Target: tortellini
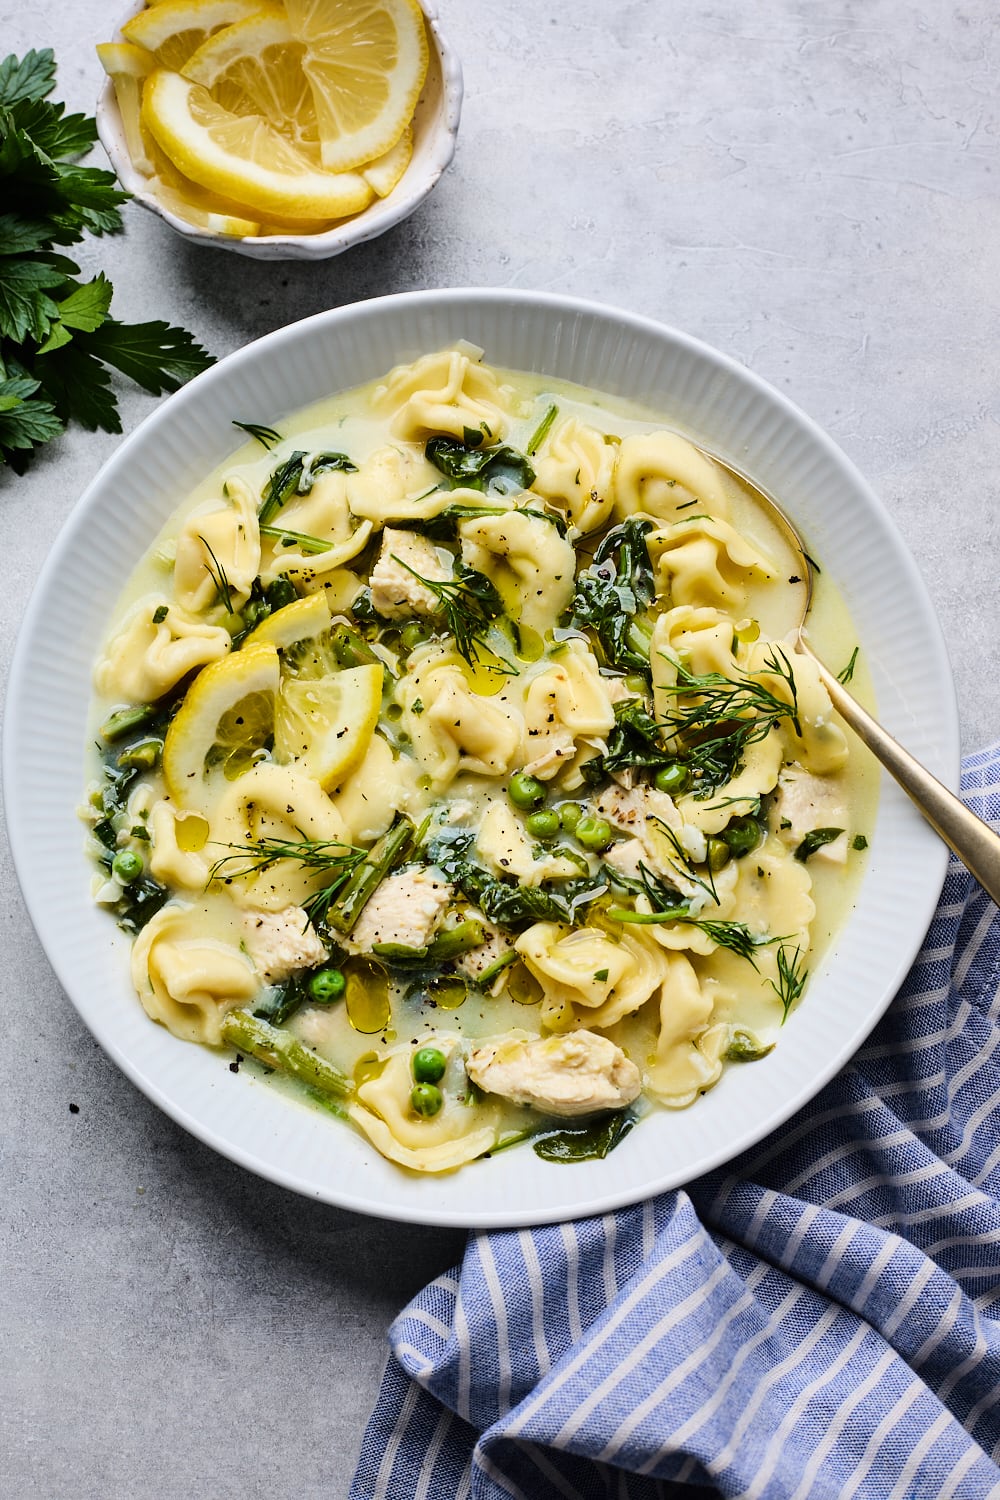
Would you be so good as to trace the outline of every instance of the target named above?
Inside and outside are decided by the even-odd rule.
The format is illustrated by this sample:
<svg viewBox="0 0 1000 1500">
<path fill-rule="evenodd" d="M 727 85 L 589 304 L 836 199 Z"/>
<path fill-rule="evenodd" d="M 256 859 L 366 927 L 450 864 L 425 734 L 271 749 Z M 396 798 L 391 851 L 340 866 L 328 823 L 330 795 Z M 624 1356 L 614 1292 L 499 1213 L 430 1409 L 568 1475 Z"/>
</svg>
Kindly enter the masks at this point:
<svg viewBox="0 0 1000 1500">
<path fill-rule="evenodd" d="M 135 703 L 152 702 L 161 698 L 191 672 L 226 655 L 231 648 L 231 637 L 226 630 L 191 617 L 160 593 L 145 597 L 133 606 L 97 664 L 94 675 L 96 689 L 109 698 Z"/>
<path fill-rule="evenodd" d="M 327 575 L 357 556 L 367 544 L 373 529 L 371 520 L 355 518 L 348 501 L 348 474 L 337 471 L 318 474 L 308 495 L 294 498 L 284 506 L 272 524 L 277 528 L 288 527 L 280 536 L 264 538 L 259 576 L 265 585 L 284 575 L 308 588 L 321 587 Z"/>
<path fill-rule="evenodd" d="M 326 842 L 349 843 L 344 820 L 331 799 L 314 780 L 290 767 L 263 762 L 252 767 L 224 790 L 211 817 L 212 848 L 221 864 L 217 864 L 217 880 L 225 882 L 234 903 L 274 911 L 302 903 L 316 887 L 317 877 L 307 868 L 288 858 L 266 866 L 242 851 L 266 838 L 290 841 L 305 838 Z"/>
<path fill-rule="evenodd" d="M 345 481 L 350 508 L 354 515 L 379 527 L 391 522 L 423 520 L 435 517 L 452 502 L 454 497 L 445 490 L 436 488 L 441 475 L 425 460 L 397 447 L 390 446 L 378 449 Z"/>
<path fill-rule="evenodd" d="M 351 1117 L 386 1157 L 414 1171 L 432 1173 L 452 1170 L 490 1150 L 498 1140 L 499 1111 L 488 1103 L 471 1110 L 455 1088 L 444 1090 L 445 1106 L 430 1120 L 414 1114 L 410 1106 L 412 1079 L 409 1055 L 397 1052 L 388 1058 L 380 1074 L 358 1088 L 358 1104 L 351 1107 Z M 455 1044 L 437 1037 L 434 1044 L 454 1055 Z M 460 1051 L 455 1061 L 465 1078 Z"/>
<path fill-rule="evenodd" d="M 722 520 L 729 519 L 729 502 L 721 470 L 691 443 L 674 433 L 662 431 L 644 435 L 629 436 L 621 442 L 615 482 L 615 512 L 622 518 L 639 511 L 666 523 L 681 519 L 685 513 L 696 508 Z"/>
<path fill-rule="evenodd" d="M 479 696 L 470 689 L 460 658 L 432 647 L 414 654 L 409 675 L 397 687 L 397 697 L 403 708 L 402 721 L 419 762 L 437 790 L 445 789 L 460 771 L 495 777 L 505 775 L 513 765 L 521 742 L 521 723 L 511 707 Z"/>
<path fill-rule="evenodd" d="M 675 1108 L 689 1105 L 699 1093 L 716 1082 L 722 1071 L 722 1053 L 729 1039 L 729 1028 L 721 1023 L 710 1025 L 713 1014 L 713 997 L 707 987 L 701 983 L 690 961 L 682 953 L 672 953 L 668 959 L 668 971 L 662 987 L 659 1009 L 659 1032 L 655 1053 L 646 1074 L 646 1087 L 663 1103 Z"/>
<path fill-rule="evenodd" d="M 547 520 L 516 510 L 511 510 L 500 516 L 484 516 L 460 522 L 463 561 L 470 567 L 483 573 L 495 583 L 510 612 L 517 622 L 540 633 L 553 626 L 574 597 L 576 558 L 572 544 Z"/>
<path fill-rule="evenodd" d="M 535 466 L 535 479 L 531 487 L 564 513 L 579 534 L 594 532 L 606 524 L 614 507 L 614 478 L 617 455 L 617 444 L 599 431 L 572 417 L 555 428 Z"/>
<path fill-rule="evenodd" d="M 147 923 L 134 943 L 131 960 L 132 977 L 142 1005 L 152 1019 L 160 1022 L 181 1040 L 219 1046 L 222 1040 L 221 1026 L 227 1011 L 248 1002 L 259 990 L 260 978 L 250 958 L 241 950 L 239 940 L 227 942 L 217 937 L 204 909 L 170 902 Z"/>
<path fill-rule="evenodd" d="M 548 1029 L 560 1032 L 578 1024 L 602 1030 L 641 1008 L 659 986 L 667 971 L 667 958 L 640 936 L 625 932 L 616 940 L 600 930 L 588 927 L 566 928 L 552 922 L 535 923 L 516 940 L 515 947 L 543 989 L 542 1016 Z"/>
<path fill-rule="evenodd" d="M 647 537 L 647 545 L 661 594 L 674 604 L 694 606 L 703 604 L 724 609 L 742 609 L 746 601 L 748 581 L 768 581 L 775 576 L 774 567 L 762 553 L 728 523 L 707 515 L 677 520 L 669 527 L 655 531 Z"/>
<path fill-rule="evenodd" d="M 232 476 L 223 485 L 224 499 L 206 502 L 192 513 L 182 527 L 177 539 L 174 572 L 174 591 L 178 604 L 191 613 L 203 612 L 217 602 L 224 610 L 235 610 L 245 602 L 260 568 L 261 548 L 256 498 L 243 479 Z"/>
<path fill-rule="evenodd" d="M 461 440 L 470 432 L 482 441 L 495 442 L 506 434 L 510 398 L 490 370 L 461 350 L 446 350 L 393 370 L 375 394 L 376 408 L 392 416 L 392 432 L 399 438 L 410 440 L 441 434 Z"/>
<path fill-rule="evenodd" d="M 606 680 L 600 676 L 594 658 L 579 641 L 571 640 L 554 664 L 534 677 L 528 687 L 525 700 L 523 758 L 524 770 L 542 780 L 550 780 L 574 759 L 577 751 L 577 741 L 583 738 L 607 736 L 614 724 L 614 713 Z"/>
</svg>

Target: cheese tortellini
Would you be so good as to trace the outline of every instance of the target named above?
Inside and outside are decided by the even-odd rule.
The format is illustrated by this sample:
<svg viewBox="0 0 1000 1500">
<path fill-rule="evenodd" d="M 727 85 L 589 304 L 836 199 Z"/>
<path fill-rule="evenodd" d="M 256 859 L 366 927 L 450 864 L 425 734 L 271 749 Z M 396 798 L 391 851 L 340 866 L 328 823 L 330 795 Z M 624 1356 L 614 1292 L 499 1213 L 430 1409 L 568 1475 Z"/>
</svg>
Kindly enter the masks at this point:
<svg viewBox="0 0 1000 1500">
<path fill-rule="evenodd" d="M 573 390 L 493 370 L 465 343 L 395 367 L 380 383 L 283 422 L 266 454 L 250 445 L 207 481 L 139 571 L 93 673 L 101 764 L 86 801 L 97 899 L 132 934 L 131 979 L 145 1012 L 179 1041 L 240 1052 L 239 1071 L 280 1071 L 349 1122 L 356 1145 L 417 1176 L 453 1171 L 524 1137 L 555 1160 L 604 1152 L 646 1110 L 690 1106 L 735 1063 L 765 1058 L 803 995 L 817 931 L 832 928 L 865 844 L 872 802 L 813 660 L 795 648 L 794 558 L 737 481 L 685 437 Z"/>
</svg>

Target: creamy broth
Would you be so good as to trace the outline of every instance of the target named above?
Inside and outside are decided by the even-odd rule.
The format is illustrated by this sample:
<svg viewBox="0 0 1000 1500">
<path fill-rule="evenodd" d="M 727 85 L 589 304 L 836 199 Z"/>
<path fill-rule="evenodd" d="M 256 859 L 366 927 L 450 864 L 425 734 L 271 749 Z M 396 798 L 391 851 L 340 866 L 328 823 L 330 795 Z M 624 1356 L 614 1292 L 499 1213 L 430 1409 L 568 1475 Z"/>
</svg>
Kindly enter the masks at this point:
<svg viewBox="0 0 1000 1500">
<path fill-rule="evenodd" d="M 181 504 L 128 584 L 95 674 L 94 736 L 103 753 L 89 792 L 97 896 L 134 935 L 132 978 L 148 1014 L 186 1041 L 240 1050 L 330 1104 L 401 1168 L 448 1171 L 513 1140 L 556 1130 L 568 1155 L 603 1149 L 645 1107 L 692 1105 L 729 1064 L 767 1056 L 808 988 L 808 976 L 850 909 L 874 820 L 877 776 L 837 723 L 811 663 L 788 644 L 804 598 L 788 546 L 741 485 L 654 414 L 537 377 L 491 369 L 462 345 L 304 410 L 241 448 Z M 818 576 L 810 635 L 835 666 L 848 663 L 857 637 L 831 579 Z M 863 654 L 851 684 L 871 698 Z"/>
</svg>

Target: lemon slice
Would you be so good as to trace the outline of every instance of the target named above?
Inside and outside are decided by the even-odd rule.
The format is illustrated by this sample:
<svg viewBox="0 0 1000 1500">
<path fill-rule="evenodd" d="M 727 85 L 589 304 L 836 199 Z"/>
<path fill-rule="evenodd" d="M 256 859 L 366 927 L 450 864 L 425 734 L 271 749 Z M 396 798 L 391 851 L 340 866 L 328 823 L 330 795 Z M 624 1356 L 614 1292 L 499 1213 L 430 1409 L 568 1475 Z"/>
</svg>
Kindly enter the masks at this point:
<svg viewBox="0 0 1000 1500">
<path fill-rule="evenodd" d="M 216 32 L 189 59 L 182 69 L 185 76 L 208 89 L 217 103 L 236 115 L 259 115 L 275 130 L 288 138 L 316 164 L 320 162 L 317 119 L 312 93 L 302 65 L 305 46 L 292 35 L 282 10 L 267 6 L 257 15 Z"/>
<path fill-rule="evenodd" d="M 370 185 L 379 197 L 386 197 L 397 185 L 411 162 L 413 147 L 413 135 L 412 128 L 408 126 L 399 140 L 387 153 L 359 169 L 366 182 Z"/>
<path fill-rule="evenodd" d="M 318 220 L 343 217 L 363 210 L 373 197 L 373 189 L 357 174 L 333 174 L 319 169 L 258 115 L 235 115 L 217 103 L 204 87 L 171 71 L 159 70 L 150 76 L 143 91 L 142 122 L 180 171 L 195 182 L 268 217 Z"/>
<path fill-rule="evenodd" d="M 294 763 L 326 789 L 333 789 L 364 760 L 381 709 L 383 673 L 382 665 L 367 665 L 340 671 L 334 675 L 313 681 L 294 677 L 282 680 L 275 709 L 274 740 L 275 759 L 281 764 Z"/>
<path fill-rule="evenodd" d="M 209 782 L 220 774 L 234 780 L 254 763 L 271 739 L 274 728 L 274 706 L 279 684 L 279 659 L 275 646 L 264 643 L 245 647 L 204 668 L 195 679 L 166 734 L 162 756 L 163 775 L 168 792 L 182 807 L 205 811 L 211 798 Z"/>
<path fill-rule="evenodd" d="M 223 213 L 214 208 L 209 208 L 158 177 L 153 177 L 150 182 L 150 191 L 162 206 L 186 222 L 209 233 L 237 238 L 251 238 L 259 236 L 261 229 L 260 221 L 252 221 L 238 215 Z"/>
<path fill-rule="evenodd" d="M 251 16 L 260 8 L 256 0 L 163 0 L 159 4 L 144 10 L 123 25 L 121 30 L 127 41 L 140 45 L 153 54 L 159 67 L 179 69 L 200 45 L 215 31 Z"/>
<path fill-rule="evenodd" d="M 248 636 L 243 648 L 260 643 L 269 643 L 282 650 L 302 641 L 313 640 L 329 628 L 331 617 L 330 607 L 324 593 L 320 592 L 298 599 L 269 615 Z"/>
<path fill-rule="evenodd" d="M 416 0 L 284 0 L 291 32 L 306 46 L 302 66 L 312 88 L 323 164 L 330 170 L 346 171 L 374 160 L 391 150 L 412 118 L 426 75 L 429 55 L 424 18 Z"/>
<path fill-rule="evenodd" d="M 98 45 L 96 50 L 103 67 L 112 81 L 122 123 L 128 155 L 138 171 L 150 176 L 154 169 L 147 152 L 140 128 L 140 111 L 142 80 L 157 67 L 155 58 L 145 48 L 129 43 L 104 43 Z"/>
</svg>

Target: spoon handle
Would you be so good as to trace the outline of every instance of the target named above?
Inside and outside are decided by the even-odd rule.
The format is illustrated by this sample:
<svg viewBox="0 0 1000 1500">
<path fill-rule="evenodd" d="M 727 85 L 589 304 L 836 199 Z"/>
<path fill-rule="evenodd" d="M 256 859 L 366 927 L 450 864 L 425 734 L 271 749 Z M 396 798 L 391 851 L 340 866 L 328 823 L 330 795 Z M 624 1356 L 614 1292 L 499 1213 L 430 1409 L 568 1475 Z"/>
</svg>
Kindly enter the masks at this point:
<svg viewBox="0 0 1000 1500">
<path fill-rule="evenodd" d="M 1000 837 L 902 747 L 853 697 L 810 651 L 819 666 L 821 678 L 837 711 L 905 791 L 925 818 L 995 902 L 1000 906 Z"/>
</svg>

